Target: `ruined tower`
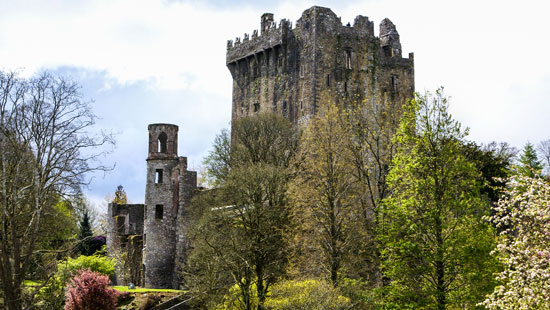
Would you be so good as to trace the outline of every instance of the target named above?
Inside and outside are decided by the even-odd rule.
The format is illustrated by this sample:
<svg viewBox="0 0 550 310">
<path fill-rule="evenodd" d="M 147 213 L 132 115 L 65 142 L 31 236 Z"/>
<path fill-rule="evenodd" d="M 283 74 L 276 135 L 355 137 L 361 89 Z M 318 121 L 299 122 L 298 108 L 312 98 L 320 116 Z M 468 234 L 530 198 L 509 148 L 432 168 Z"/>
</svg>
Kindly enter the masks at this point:
<svg viewBox="0 0 550 310">
<path fill-rule="evenodd" d="M 367 17 L 357 16 L 352 24 L 343 25 L 339 17 L 328 8 L 315 6 L 303 12 L 294 29 L 289 20 L 283 19 L 277 24 L 273 19 L 273 14 L 266 13 L 261 16 L 260 35 L 256 29 L 250 37 L 247 33 L 243 37 L 227 43 L 226 64 L 233 77 L 233 85 L 232 120 L 263 111 L 269 111 L 281 114 L 294 123 L 300 123 L 318 111 L 320 106 L 327 102 L 327 98 L 352 101 L 369 100 L 375 105 L 390 103 L 400 105 L 414 95 L 414 62 L 412 52 L 407 58 L 403 58 L 399 36 L 395 26 L 389 19 L 384 19 L 380 25 L 379 38 L 374 35 L 374 25 Z"/>
<path fill-rule="evenodd" d="M 145 287 L 164 288 L 173 288 L 178 286 L 178 264 L 184 259 L 187 246 L 185 235 L 186 220 L 185 215 L 185 207 L 190 200 L 196 188 L 196 172 L 187 170 L 187 157 L 178 157 L 177 153 L 178 133 L 178 126 L 169 124 L 152 124 L 148 126 L 149 132 L 149 149 L 147 161 L 147 168 L 145 202 L 144 240 L 143 263 L 145 283 Z"/>
<path fill-rule="evenodd" d="M 148 126 L 149 135 L 146 183 L 145 204 L 121 204 L 109 203 L 108 208 L 107 252 L 112 257 L 118 258 L 125 257 L 123 264 L 118 264 L 113 279 L 114 284 L 125 285 L 132 283 L 150 288 L 178 288 L 181 282 L 180 275 L 180 269 L 185 260 L 189 245 L 186 237 L 187 221 L 186 209 L 197 189 L 197 172 L 187 170 L 187 157 L 178 157 L 177 149 L 178 145 L 178 126 L 170 124 L 152 124 Z"/>
</svg>

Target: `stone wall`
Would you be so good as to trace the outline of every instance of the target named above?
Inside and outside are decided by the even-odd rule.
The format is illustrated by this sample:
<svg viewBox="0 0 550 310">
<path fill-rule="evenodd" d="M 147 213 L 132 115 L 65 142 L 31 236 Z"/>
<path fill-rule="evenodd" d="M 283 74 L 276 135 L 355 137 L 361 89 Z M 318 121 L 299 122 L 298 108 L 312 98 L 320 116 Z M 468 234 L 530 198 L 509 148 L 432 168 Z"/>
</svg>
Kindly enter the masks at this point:
<svg viewBox="0 0 550 310">
<path fill-rule="evenodd" d="M 187 170 L 187 158 L 177 156 L 177 126 L 166 124 L 151 124 L 149 128 L 150 142 L 149 155 L 147 161 L 147 169 L 145 203 L 146 209 L 144 236 L 144 253 L 143 258 L 145 286 L 153 288 L 174 288 L 178 286 L 179 280 L 177 273 L 177 263 L 183 260 L 187 246 L 187 241 L 185 237 L 185 207 L 196 189 L 196 173 Z M 167 144 L 166 148 L 158 147 L 164 135 Z"/>
<path fill-rule="evenodd" d="M 141 261 L 142 243 L 138 241 L 143 233 L 144 223 L 144 204 L 115 204 L 111 203 L 108 205 L 107 220 L 107 252 L 109 256 L 117 260 L 117 264 L 113 280 L 113 284 L 126 285 L 134 280 L 130 275 L 141 273 Z M 134 263 L 129 263 L 129 257 L 134 260 Z M 135 281 L 136 286 L 142 282 Z M 136 263 L 137 259 L 140 262 Z M 134 240 L 137 236 L 138 239 Z"/>
<path fill-rule="evenodd" d="M 303 12 L 294 29 L 288 20 L 281 20 L 278 27 L 273 21 L 273 15 L 266 13 L 261 18 L 261 36 L 254 32 L 251 39 L 246 33 L 243 40 L 228 41 L 226 64 L 233 77 L 233 94 L 232 119 L 265 111 L 280 113 L 294 123 L 301 123 L 319 110 L 319 105 L 326 102 L 323 94 L 339 100 L 375 100 L 377 104 L 385 104 L 390 101 L 401 105 L 404 101 L 413 97 L 414 89 L 414 60 L 411 53 L 408 58 L 401 58 L 401 46 L 395 25 L 388 18 L 382 21 L 380 27 L 380 38 L 374 36 L 374 24 L 366 17 L 357 15 L 353 24 L 343 25 L 340 19 L 330 9 L 315 6 Z"/>
</svg>

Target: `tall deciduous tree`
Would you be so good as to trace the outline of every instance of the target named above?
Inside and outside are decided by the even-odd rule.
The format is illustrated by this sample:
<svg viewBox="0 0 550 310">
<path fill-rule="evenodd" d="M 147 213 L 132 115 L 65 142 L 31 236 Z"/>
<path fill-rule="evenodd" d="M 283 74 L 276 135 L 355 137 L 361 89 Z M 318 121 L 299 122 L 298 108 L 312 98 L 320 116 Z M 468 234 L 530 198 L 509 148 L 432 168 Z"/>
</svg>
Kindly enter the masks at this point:
<svg viewBox="0 0 550 310">
<path fill-rule="evenodd" d="M 270 285 L 283 274 L 286 261 L 286 245 L 282 234 L 288 224 L 287 185 L 291 176 L 288 167 L 296 151 L 298 139 L 295 129 L 290 122 L 280 116 L 272 114 L 260 114 L 253 117 L 242 118 L 233 123 L 231 138 L 231 149 L 228 172 L 220 174 L 223 178 L 220 189 L 204 194 L 203 199 L 209 200 L 208 195 L 215 195 L 219 207 L 195 205 L 201 215 L 194 222 L 191 229 L 191 236 L 195 249 L 189 262 L 190 266 L 204 266 L 204 268 L 196 267 L 200 275 L 194 278 L 200 282 L 211 275 L 213 261 L 221 272 L 228 274 L 239 287 L 245 308 L 252 309 L 251 296 L 253 289 L 258 299 L 258 309 L 262 309 Z M 222 138 L 215 141 L 227 145 L 228 136 L 222 134 Z M 217 154 L 213 158 L 224 159 L 225 154 Z M 226 147 L 214 148 L 224 153 Z M 221 280 L 225 279 L 209 277 L 214 280 Z"/>
<path fill-rule="evenodd" d="M 112 138 L 107 135 L 91 136 L 89 131 L 94 123 L 95 117 L 87 103 L 83 100 L 76 83 L 44 73 L 35 78 L 27 80 L 19 79 L 15 74 L 1 72 L 0 77 L 0 156 L 0 276 L 5 296 L 4 300 L 8 309 L 19 310 L 22 306 L 22 284 L 32 259 L 39 235 L 40 224 L 43 219 L 43 212 L 48 205 L 57 203 L 58 198 L 78 193 L 82 185 L 86 184 L 84 177 L 86 173 L 105 168 L 95 162 L 102 154 L 94 153 L 93 149 L 112 142 Z"/>
<path fill-rule="evenodd" d="M 348 147 L 349 140 L 346 124 L 343 120 L 345 112 L 333 103 L 328 103 L 320 114 L 309 120 L 308 125 L 302 137 L 300 154 L 297 158 L 298 172 L 291 185 L 290 192 L 293 201 L 292 216 L 296 229 L 296 235 L 292 238 L 296 252 L 294 258 L 296 267 L 302 275 L 315 276 L 323 276 L 336 287 L 342 267 L 347 260 L 354 243 L 353 239 L 357 236 L 354 223 L 360 218 L 360 210 L 356 205 L 357 183 L 353 177 L 352 153 Z"/>
<path fill-rule="evenodd" d="M 548 297 L 550 293 L 550 224 L 550 186 L 547 181 L 540 178 L 533 178 L 522 176 L 515 176 L 510 180 L 506 193 L 494 208 L 494 213 L 490 218 L 494 224 L 502 230 L 499 236 L 498 245 L 493 253 L 504 266 L 504 270 L 499 273 L 497 277 L 500 283 L 483 303 L 487 309 L 550 309 L 550 301 Z"/>
<path fill-rule="evenodd" d="M 354 248 L 355 272 L 371 285 L 377 287 L 381 285 L 382 279 L 380 269 L 380 251 L 376 236 L 380 220 L 378 211 L 381 201 L 388 196 L 389 192 L 387 177 L 392 160 L 395 153 L 395 143 L 391 140 L 397 130 L 402 113 L 402 102 L 373 95 L 362 101 L 356 101 L 351 98 L 343 99 L 343 105 L 346 111 L 344 119 L 347 136 L 348 148 L 351 153 L 352 175 L 358 187 L 355 193 L 356 207 L 355 217 L 361 221 L 362 226 L 357 235 L 361 237 L 361 245 Z"/>
<path fill-rule="evenodd" d="M 435 95 L 417 96 L 406 108 L 398 132 L 394 138 L 398 146 L 388 178 L 392 193 L 385 201 L 382 207 L 383 222 L 380 237 L 384 244 L 383 257 L 383 272 L 390 282 L 385 291 L 385 301 L 388 307 L 437 309 L 456 308 L 471 308 L 481 301 L 484 294 L 492 289 L 492 262 L 488 257 L 493 245 L 493 234 L 490 226 L 482 222 L 479 210 L 483 210 L 477 171 L 474 165 L 461 154 L 461 143 L 467 132 L 449 115 L 447 100 L 438 89 Z"/>
</svg>

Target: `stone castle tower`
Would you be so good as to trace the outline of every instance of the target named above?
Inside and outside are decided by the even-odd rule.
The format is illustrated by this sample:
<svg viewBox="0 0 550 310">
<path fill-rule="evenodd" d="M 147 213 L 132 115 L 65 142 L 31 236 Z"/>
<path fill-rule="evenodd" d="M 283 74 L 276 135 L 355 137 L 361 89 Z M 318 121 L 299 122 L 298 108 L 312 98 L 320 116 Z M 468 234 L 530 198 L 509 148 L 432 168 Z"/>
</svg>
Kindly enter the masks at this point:
<svg viewBox="0 0 550 310">
<path fill-rule="evenodd" d="M 353 24 L 342 25 L 341 21 L 330 9 L 315 6 L 303 12 L 294 29 L 290 21 L 283 19 L 277 26 L 271 13 L 262 14 L 260 33 L 255 32 L 227 43 L 226 64 L 233 78 L 232 120 L 264 111 L 280 113 L 295 124 L 303 123 L 331 99 L 355 101 L 372 100 L 373 106 L 391 103 L 391 107 L 401 104 L 414 95 L 414 62 L 412 53 L 403 59 L 399 35 L 393 23 L 386 18 L 381 22 L 379 37 L 374 36 L 374 25 L 367 17 L 357 16 Z M 145 204 L 108 204 L 108 215 L 107 250 L 110 256 L 126 256 L 127 266 L 118 266 L 113 282 L 122 285 L 133 283 L 140 286 L 160 288 L 177 288 L 180 282 L 178 268 L 183 265 L 189 246 L 186 237 L 186 209 L 197 189 L 197 172 L 187 170 L 187 158 L 177 156 L 178 126 L 170 124 L 150 124 L 148 128 L 149 134 Z"/>
<path fill-rule="evenodd" d="M 185 259 L 188 243 L 185 237 L 186 223 L 186 209 L 197 189 L 196 172 L 187 170 L 187 157 L 178 157 L 177 149 L 178 145 L 178 126 L 170 124 L 152 124 L 148 126 L 149 135 L 145 198 L 145 205 L 127 205 L 109 204 L 108 214 L 110 230 L 107 237 L 108 243 L 108 253 L 122 252 L 127 254 L 127 259 L 130 263 L 127 271 L 117 270 L 116 275 L 116 283 L 123 284 L 131 283 L 151 288 L 177 288 L 180 282 L 178 278 L 179 268 Z M 129 273 L 131 278 L 124 278 Z"/>
<path fill-rule="evenodd" d="M 226 64 L 233 78 L 232 120 L 263 111 L 270 111 L 281 114 L 294 123 L 300 123 L 318 111 L 320 106 L 330 98 L 337 97 L 344 100 L 374 100 L 379 105 L 390 101 L 400 104 L 413 97 L 414 89 L 414 61 L 412 52 L 408 58 L 403 58 L 399 36 L 395 26 L 388 18 L 381 21 L 379 37 L 374 36 L 374 25 L 367 17 L 357 16 L 353 24 L 342 25 L 341 20 L 330 9 L 315 6 L 303 12 L 294 29 L 288 20 L 282 19 L 278 25 L 274 22 L 273 14 L 266 13 L 261 16 L 260 34 L 256 29 L 252 34 L 227 42 Z"/>
</svg>

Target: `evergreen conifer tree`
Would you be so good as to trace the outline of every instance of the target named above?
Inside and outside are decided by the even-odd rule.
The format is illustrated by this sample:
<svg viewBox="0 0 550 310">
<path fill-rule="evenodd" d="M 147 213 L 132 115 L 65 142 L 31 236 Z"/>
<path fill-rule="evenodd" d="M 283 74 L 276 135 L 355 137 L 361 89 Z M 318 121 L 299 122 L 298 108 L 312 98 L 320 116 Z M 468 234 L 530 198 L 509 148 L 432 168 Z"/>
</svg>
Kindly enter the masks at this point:
<svg viewBox="0 0 550 310">
<path fill-rule="evenodd" d="M 534 177 L 540 176 L 543 168 L 542 162 L 538 159 L 536 151 L 534 145 L 528 142 L 524 147 L 522 154 L 520 155 L 519 162 L 517 168 L 517 173 L 522 176 L 525 176 L 533 178 Z"/>
<path fill-rule="evenodd" d="M 93 236 L 91 226 L 89 215 L 87 210 L 85 210 L 81 220 L 79 223 L 78 241 L 79 241 L 77 248 L 79 254 L 88 256 L 93 254 L 91 251 L 91 237 Z"/>
</svg>

